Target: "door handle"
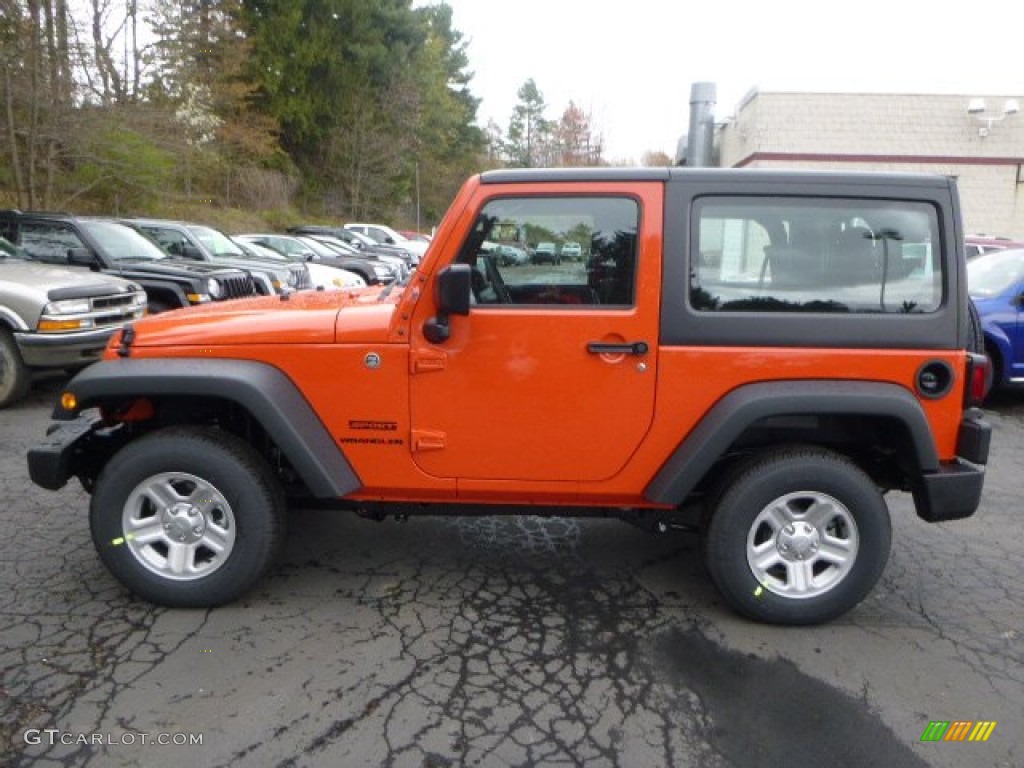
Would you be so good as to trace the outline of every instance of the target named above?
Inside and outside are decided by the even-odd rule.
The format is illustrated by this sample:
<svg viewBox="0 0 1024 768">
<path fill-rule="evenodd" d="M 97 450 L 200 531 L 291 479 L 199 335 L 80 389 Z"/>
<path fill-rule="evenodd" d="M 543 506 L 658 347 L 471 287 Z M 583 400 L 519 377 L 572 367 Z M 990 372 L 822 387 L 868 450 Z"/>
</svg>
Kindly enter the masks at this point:
<svg viewBox="0 0 1024 768">
<path fill-rule="evenodd" d="M 589 342 L 587 345 L 587 351 L 592 354 L 625 354 L 639 356 L 645 355 L 649 350 L 649 345 L 643 341 L 628 343 L 617 343 Z"/>
</svg>

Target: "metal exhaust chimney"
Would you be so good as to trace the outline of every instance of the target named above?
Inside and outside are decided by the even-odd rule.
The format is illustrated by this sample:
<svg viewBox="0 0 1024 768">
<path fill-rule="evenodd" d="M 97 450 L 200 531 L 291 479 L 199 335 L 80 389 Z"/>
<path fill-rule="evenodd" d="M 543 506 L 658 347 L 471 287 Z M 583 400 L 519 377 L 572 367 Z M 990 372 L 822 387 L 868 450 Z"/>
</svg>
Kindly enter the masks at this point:
<svg viewBox="0 0 1024 768">
<path fill-rule="evenodd" d="M 707 82 L 692 83 L 690 99 L 690 121 L 685 163 L 689 167 L 706 167 L 712 165 L 714 130 L 713 108 L 716 103 L 717 95 L 716 84 Z"/>
</svg>

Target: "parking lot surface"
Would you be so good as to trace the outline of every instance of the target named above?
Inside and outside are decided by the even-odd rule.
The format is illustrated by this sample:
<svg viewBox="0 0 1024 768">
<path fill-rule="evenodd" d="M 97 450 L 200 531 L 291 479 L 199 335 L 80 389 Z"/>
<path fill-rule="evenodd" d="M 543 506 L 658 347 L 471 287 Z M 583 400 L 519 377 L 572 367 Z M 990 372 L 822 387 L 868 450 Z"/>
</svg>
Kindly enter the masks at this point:
<svg viewBox="0 0 1024 768">
<path fill-rule="evenodd" d="M 1001 395 L 989 410 L 995 431 L 983 506 L 970 520 L 932 526 L 916 518 L 908 497 L 892 493 L 893 551 L 881 583 L 857 610 L 824 627 L 782 628 L 751 624 L 724 609 L 700 562 L 697 537 L 681 532 L 656 537 L 612 519 L 428 518 L 374 523 L 347 513 L 298 511 L 291 515 L 287 546 L 279 566 L 243 601 L 215 610 L 167 610 L 134 599 L 107 575 L 92 547 L 87 520 L 88 497 L 76 482 L 56 494 L 34 487 L 27 477 L 25 451 L 43 435 L 60 381 L 42 382 L 22 404 L 0 412 L 0 484 L 6 535 L 0 542 L 0 764 L 20 766 L 466 766 L 1000 766 L 1024 766 L 1024 547 L 1020 486 L 1024 471 L 1024 392 Z M 930 721 L 995 721 L 987 742 L 921 742 Z"/>
</svg>

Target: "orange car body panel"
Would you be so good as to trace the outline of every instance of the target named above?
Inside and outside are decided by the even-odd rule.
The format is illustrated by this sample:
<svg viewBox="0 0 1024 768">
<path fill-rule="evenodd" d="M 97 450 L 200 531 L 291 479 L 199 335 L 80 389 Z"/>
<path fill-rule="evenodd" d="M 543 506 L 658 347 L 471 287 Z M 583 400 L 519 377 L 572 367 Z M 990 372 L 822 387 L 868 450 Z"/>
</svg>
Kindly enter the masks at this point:
<svg viewBox="0 0 1024 768">
<path fill-rule="evenodd" d="M 312 405 L 364 485 L 349 498 L 365 500 L 647 506 L 643 490 L 679 444 L 716 402 L 738 387 L 760 381 L 849 380 L 898 383 L 912 393 L 918 369 L 927 361 L 946 359 L 954 371 L 964 371 L 964 353 L 927 350 L 665 347 L 658 345 L 662 272 L 663 186 L 658 182 L 544 183 L 543 194 L 613 194 L 633 196 L 641 206 L 636 302 L 628 309 L 581 307 L 477 308 L 467 317 L 451 318 L 451 337 L 441 346 L 424 339 L 423 324 L 436 313 L 431 277 L 454 258 L 482 205 L 490 197 L 537 192 L 526 185 L 486 185 L 472 178 L 456 198 L 412 281 L 404 288 L 312 293 L 238 301 L 214 307 L 182 310 L 138 323 L 131 357 L 211 357 L 264 361 L 286 373 Z M 959 375 L 949 395 L 922 402 L 942 461 L 954 458 L 963 402 L 963 383 Z M 647 342 L 650 352 L 640 357 L 589 353 L 587 342 Z M 116 338 L 106 357 L 115 359 Z"/>
</svg>

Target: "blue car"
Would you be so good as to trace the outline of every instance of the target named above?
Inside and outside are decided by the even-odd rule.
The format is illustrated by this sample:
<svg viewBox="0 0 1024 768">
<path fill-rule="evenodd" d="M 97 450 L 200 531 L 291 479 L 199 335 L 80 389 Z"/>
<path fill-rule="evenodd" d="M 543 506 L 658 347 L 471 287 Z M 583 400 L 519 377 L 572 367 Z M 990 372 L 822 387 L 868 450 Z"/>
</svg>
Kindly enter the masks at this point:
<svg viewBox="0 0 1024 768">
<path fill-rule="evenodd" d="M 991 379 L 987 384 L 988 389 L 1011 383 L 1024 383 L 1024 276 L 1024 249 L 1007 249 L 985 253 L 971 260 L 967 265 L 969 293 L 978 309 L 985 338 L 985 349 L 990 362 Z"/>
</svg>

